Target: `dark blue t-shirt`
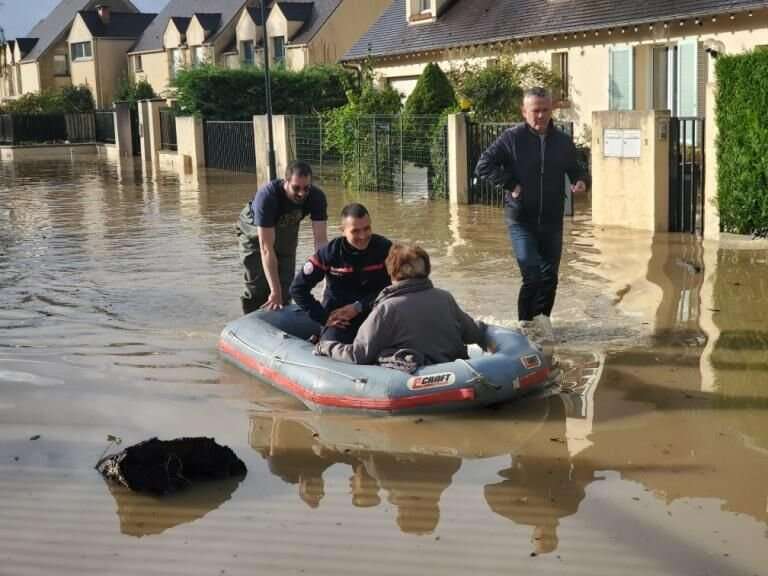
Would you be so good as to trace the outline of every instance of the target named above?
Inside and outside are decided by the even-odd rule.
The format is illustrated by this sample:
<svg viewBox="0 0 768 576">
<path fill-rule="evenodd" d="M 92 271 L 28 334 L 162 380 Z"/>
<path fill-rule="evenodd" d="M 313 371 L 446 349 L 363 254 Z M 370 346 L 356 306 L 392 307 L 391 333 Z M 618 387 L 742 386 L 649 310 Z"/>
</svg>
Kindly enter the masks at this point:
<svg viewBox="0 0 768 576">
<path fill-rule="evenodd" d="M 277 179 L 269 182 L 259 189 L 251 202 L 251 212 L 254 225 L 267 228 L 272 228 L 285 225 L 296 224 L 309 214 L 313 221 L 327 221 L 327 200 L 323 190 L 311 185 L 307 196 L 303 204 L 295 204 L 287 198 L 283 187 L 286 182 L 282 179 Z"/>
</svg>

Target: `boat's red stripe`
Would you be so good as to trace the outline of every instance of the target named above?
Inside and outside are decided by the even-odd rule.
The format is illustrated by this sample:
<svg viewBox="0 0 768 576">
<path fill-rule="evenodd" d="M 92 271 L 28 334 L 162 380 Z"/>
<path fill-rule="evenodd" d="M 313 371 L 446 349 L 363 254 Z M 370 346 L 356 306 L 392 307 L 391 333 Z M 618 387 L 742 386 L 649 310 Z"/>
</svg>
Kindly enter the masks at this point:
<svg viewBox="0 0 768 576">
<path fill-rule="evenodd" d="M 520 378 L 520 388 L 527 388 L 543 382 L 547 380 L 550 372 L 548 368 L 543 368 Z"/>
<path fill-rule="evenodd" d="M 264 365 L 229 342 L 221 340 L 219 344 L 219 351 L 229 356 L 273 382 L 281 388 L 297 396 L 316 404 L 335 407 L 377 410 L 396 410 L 461 401 L 474 400 L 475 396 L 474 388 L 470 387 L 455 389 L 409 397 L 395 398 L 371 398 L 339 395 L 317 394 L 307 389 L 279 372 Z"/>
</svg>

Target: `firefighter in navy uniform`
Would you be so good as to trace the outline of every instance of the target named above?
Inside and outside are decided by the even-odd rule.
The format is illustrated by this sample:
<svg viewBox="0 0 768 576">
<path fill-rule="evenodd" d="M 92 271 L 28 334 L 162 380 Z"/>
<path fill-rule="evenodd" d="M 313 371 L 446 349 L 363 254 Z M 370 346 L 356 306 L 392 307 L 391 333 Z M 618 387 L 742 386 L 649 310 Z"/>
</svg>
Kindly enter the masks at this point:
<svg viewBox="0 0 768 576">
<path fill-rule="evenodd" d="M 391 245 L 388 239 L 372 233 L 370 216 L 366 208 L 359 203 L 346 205 L 342 211 L 342 236 L 331 241 L 310 257 L 296 276 L 290 290 L 291 296 L 298 306 L 307 312 L 313 320 L 324 326 L 320 340 L 331 340 L 343 343 L 353 342 L 358 329 L 371 310 L 380 291 L 391 283 L 385 264 Z M 326 285 L 322 303 L 313 296 L 311 291 L 325 277 Z"/>
</svg>

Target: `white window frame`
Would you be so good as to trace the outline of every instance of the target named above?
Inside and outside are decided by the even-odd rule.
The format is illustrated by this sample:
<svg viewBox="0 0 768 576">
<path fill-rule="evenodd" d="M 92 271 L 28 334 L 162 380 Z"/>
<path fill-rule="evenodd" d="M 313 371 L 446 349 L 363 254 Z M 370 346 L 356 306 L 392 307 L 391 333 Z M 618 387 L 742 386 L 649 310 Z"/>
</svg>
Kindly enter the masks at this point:
<svg viewBox="0 0 768 576">
<path fill-rule="evenodd" d="M 255 65 L 255 42 L 252 40 L 245 40 L 240 42 L 240 49 L 241 63 L 244 65 Z M 250 58 L 251 59 L 247 58 L 248 51 L 248 47 L 250 47 Z"/>
<path fill-rule="evenodd" d="M 133 62 L 134 72 L 137 73 L 143 73 L 144 71 L 143 66 L 142 55 L 141 54 L 137 54 L 133 56 Z"/>
<path fill-rule="evenodd" d="M 609 99 L 609 110 L 634 110 L 635 104 L 635 81 L 634 77 L 635 69 L 635 61 L 634 47 L 629 45 L 618 45 L 620 46 L 609 47 L 609 77 L 608 81 Z M 619 108 L 614 102 L 614 96 L 612 84 L 614 75 L 613 71 L 614 59 L 614 54 L 624 52 L 629 54 L 628 63 L 628 80 L 629 84 L 628 89 L 628 108 Z"/>
<path fill-rule="evenodd" d="M 79 42 L 71 44 L 70 46 L 71 62 L 93 59 L 92 41 L 86 41 L 84 42 Z"/>
<path fill-rule="evenodd" d="M 70 77 L 69 55 L 66 53 L 55 53 L 53 56 L 53 71 L 55 77 Z M 59 58 L 63 58 L 63 62 L 64 70 L 62 74 L 57 71 L 57 59 L 61 59 Z"/>
</svg>

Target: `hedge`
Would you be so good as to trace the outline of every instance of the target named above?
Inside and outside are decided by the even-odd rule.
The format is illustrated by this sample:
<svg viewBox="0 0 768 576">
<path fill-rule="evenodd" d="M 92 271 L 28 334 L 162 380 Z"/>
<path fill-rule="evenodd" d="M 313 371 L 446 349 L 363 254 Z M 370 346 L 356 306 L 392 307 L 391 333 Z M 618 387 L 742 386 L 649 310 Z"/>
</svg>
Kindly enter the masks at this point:
<svg viewBox="0 0 768 576">
<path fill-rule="evenodd" d="M 718 86 L 716 101 L 716 120 L 719 133 L 717 141 L 718 179 L 718 193 L 717 198 L 722 230 L 742 234 L 767 235 L 768 227 L 768 51 L 764 50 L 740 55 L 722 56 L 717 60 L 716 67 Z"/>
<path fill-rule="evenodd" d="M 179 72 L 173 84 L 176 89 L 177 105 L 181 113 L 194 115 L 213 120 L 249 120 L 252 116 L 266 113 L 265 90 L 265 76 L 262 68 L 248 67 L 237 69 L 229 69 L 210 66 L 204 66 Z M 309 114 L 339 107 L 347 103 L 346 91 L 356 83 L 355 74 L 338 66 L 317 66 L 298 71 L 293 71 L 278 67 L 272 70 L 271 78 L 273 113 L 278 114 Z"/>
</svg>

